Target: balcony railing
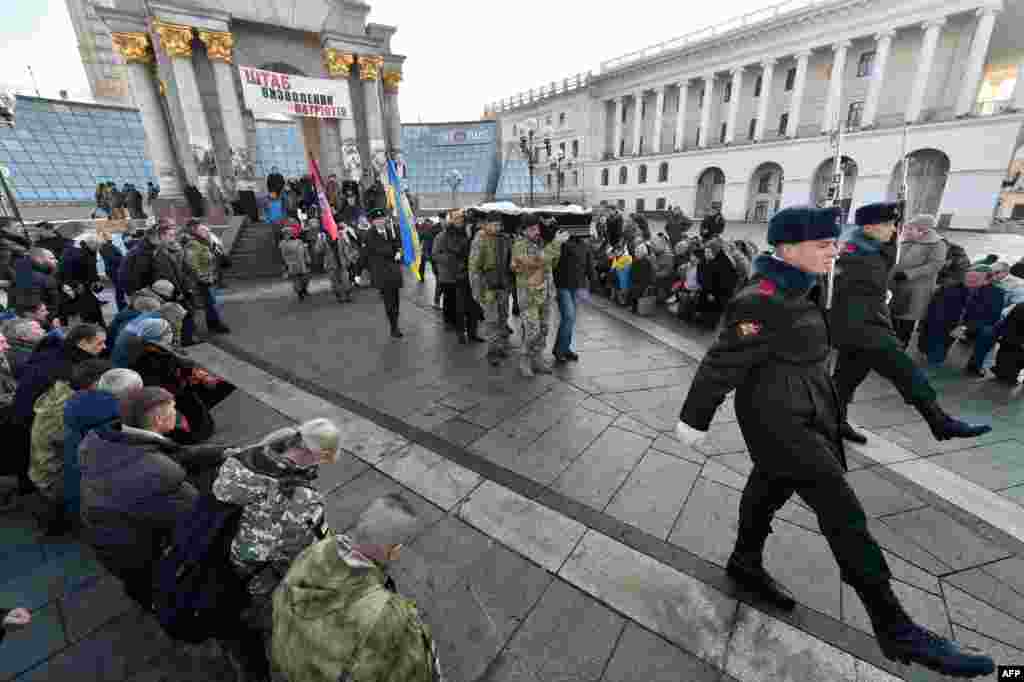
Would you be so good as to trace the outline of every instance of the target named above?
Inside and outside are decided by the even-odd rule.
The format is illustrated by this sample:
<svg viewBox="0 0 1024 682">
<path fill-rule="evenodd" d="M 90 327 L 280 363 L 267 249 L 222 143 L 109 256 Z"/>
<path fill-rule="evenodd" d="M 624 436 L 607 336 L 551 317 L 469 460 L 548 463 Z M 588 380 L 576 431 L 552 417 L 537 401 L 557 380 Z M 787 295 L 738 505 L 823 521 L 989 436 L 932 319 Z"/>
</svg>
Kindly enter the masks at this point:
<svg viewBox="0 0 1024 682">
<path fill-rule="evenodd" d="M 484 113 L 485 117 L 501 112 L 528 105 L 540 100 L 578 90 L 588 86 L 592 77 L 592 71 L 585 73 L 579 73 L 573 76 L 558 81 L 554 81 L 538 88 L 523 92 L 487 105 Z"/>
</svg>

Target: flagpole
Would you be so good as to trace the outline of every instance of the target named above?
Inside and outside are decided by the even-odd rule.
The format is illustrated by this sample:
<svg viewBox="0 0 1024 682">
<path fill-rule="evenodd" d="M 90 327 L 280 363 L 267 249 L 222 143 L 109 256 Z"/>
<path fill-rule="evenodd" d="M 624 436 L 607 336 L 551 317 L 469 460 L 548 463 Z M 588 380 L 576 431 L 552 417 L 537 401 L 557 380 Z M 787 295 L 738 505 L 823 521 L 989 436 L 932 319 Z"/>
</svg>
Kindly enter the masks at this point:
<svg viewBox="0 0 1024 682">
<path fill-rule="evenodd" d="M 904 236 L 904 232 L 903 228 L 907 219 L 906 213 L 909 207 L 909 195 L 908 174 L 909 168 L 908 145 L 909 125 L 905 122 L 904 126 L 902 144 L 902 152 L 903 156 L 902 165 L 902 181 L 898 194 L 898 198 L 900 202 L 900 224 L 898 228 L 897 235 L 896 265 L 900 262 Z"/>
</svg>

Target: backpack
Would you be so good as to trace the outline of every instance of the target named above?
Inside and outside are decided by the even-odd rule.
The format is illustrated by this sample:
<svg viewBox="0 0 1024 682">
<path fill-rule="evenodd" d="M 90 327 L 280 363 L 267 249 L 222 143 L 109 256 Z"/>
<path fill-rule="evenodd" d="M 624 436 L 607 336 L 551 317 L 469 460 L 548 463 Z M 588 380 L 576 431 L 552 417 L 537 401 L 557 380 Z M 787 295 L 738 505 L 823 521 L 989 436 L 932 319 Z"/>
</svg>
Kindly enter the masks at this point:
<svg viewBox="0 0 1024 682">
<path fill-rule="evenodd" d="M 146 249 L 145 239 L 138 244 L 133 246 L 122 260 L 116 276 L 127 294 L 131 295 L 153 283 L 152 254 L 145 253 Z"/>
<path fill-rule="evenodd" d="M 241 611 L 247 606 L 248 598 L 244 581 L 238 577 L 228 559 L 230 545 L 237 531 L 242 511 L 241 506 L 221 502 L 210 493 L 199 498 L 192 512 L 177 523 L 170 545 L 155 566 L 153 584 L 153 612 L 166 634 L 173 639 L 196 644 L 237 630 Z"/>
</svg>

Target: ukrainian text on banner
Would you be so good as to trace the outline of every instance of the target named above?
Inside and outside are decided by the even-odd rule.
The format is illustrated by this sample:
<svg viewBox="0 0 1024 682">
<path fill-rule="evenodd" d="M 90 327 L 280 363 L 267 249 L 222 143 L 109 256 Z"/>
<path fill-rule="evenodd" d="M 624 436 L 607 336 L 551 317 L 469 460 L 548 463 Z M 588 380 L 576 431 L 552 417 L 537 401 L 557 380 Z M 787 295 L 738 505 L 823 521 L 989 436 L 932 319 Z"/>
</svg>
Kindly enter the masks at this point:
<svg viewBox="0 0 1024 682">
<path fill-rule="evenodd" d="M 280 114 L 320 118 L 352 119 L 348 82 L 343 80 L 317 79 L 279 73 L 246 66 L 239 66 L 245 104 L 257 117 L 262 114 Z"/>
</svg>

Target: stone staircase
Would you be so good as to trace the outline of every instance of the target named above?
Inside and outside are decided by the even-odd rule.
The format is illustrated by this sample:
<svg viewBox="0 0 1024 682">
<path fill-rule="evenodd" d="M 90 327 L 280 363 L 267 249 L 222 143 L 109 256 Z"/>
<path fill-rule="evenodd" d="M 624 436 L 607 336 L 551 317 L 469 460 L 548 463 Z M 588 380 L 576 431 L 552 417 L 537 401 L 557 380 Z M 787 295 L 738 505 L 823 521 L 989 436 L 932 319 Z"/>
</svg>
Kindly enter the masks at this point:
<svg viewBox="0 0 1024 682">
<path fill-rule="evenodd" d="M 233 262 L 231 269 L 226 272 L 227 279 L 244 280 L 281 277 L 282 267 L 275 243 L 274 231 L 278 226 L 265 223 L 249 223 L 241 227 L 230 251 L 231 258 Z"/>
</svg>

